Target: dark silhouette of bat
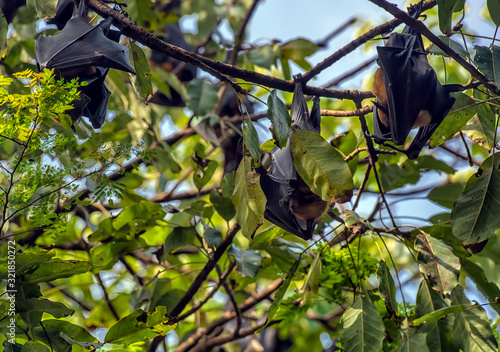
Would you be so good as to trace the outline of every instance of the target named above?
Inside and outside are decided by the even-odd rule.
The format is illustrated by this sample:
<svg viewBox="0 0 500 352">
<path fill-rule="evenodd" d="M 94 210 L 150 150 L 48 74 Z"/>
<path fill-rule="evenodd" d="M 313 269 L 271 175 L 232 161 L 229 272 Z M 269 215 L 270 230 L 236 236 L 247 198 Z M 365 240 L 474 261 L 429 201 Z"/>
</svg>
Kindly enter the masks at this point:
<svg viewBox="0 0 500 352">
<path fill-rule="evenodd" d="M 223 118 L 230 118 L 244 114 L 254 114 L 254 104 L 246 96 L 239 99 L 236 93 L 231 89 L 226 89 L 216 112 L 222 120 L 213 121 L 211 118 L 206 118 L 196 125 L 192 127 L 202 138 L 213 143 L 214 145 L 223 149 L 225 159 L 224 162 L 224 174 L 235 172 L 239 165 L 243 157 L 243 142 L 241 128 L 240 124 L 231 124 L 225 123 Z M 242 102 L 244 108 L 240 106 Z"/>
<path fill-rule="evenodd" d="M 197 67 L 175 59 L 164 53 L 156 50 L 152 50 L 149 62 L 150 67 L 153 68 L 157 67 L 166 71 L 167 72 L 176 74 L 176 75 L 182 83 L 187 83 L 196 77 L 197 71 Z M 165 29 L 166 36 L 162 37 L 163 40 L 171 44 L 191 52 L 192 48 L 186 41 L 183 33 L 178 22 L 172 24 L 168 24 Z M 185 106 L 185 102 L 179 93 L 174 88 L 170 87 L 170 97 L 157 91 L 153 95 L 148 101 L 159 105 L 178 107 Z"/>
<path fill-rule="evenodd" d="M 54 36 L 48 37 L 41 36 L 36 40 L 35 51 L 39 71 L 48 68 L 53 68 L 57 77 L 67 80 L 77 77 L 82 81 L 86 81 L 88 85 L 80 88 L 80 100 L 74 102 L 75 108 L 70 115 L 74 123 L 80 118 L 76 112 L 80 111 L 89 118 L 94 128 L 100 128 L 105 119 L 110 93 L 104 82 L 110 67 L 131 73 L 135 73 L 128 60 L 128 49 L 117 42 L 119 37 L 115 31 L 110 30 L 112 18 L 108 18 L 95 27 L 89 24 L 86 19 L 87 10 L 83 1 L 71 0 L 62 0 L 58 2 L 56 17 L 58 25 L 62 30 Z M 69 10 L 73 11 L 72 17 L 68 19 L 67 13 Z"/>
<path fill-rule="evenodd" d="M 7 21 L 7 23 L 11 23 L 18 9 L 26 4 L 26 0 L 0 0 L 0 7 Z"/>
<path fill-rule="evenodd" d="M 463 90 L 461 85 L 441 85 L 434 70 L 429 63 L 427 59 L 421 36 L 410 27 L 406 26 L 401 33 L 391 33 L 385 41 L 385 46 L 377 47 L 378 55 L 377 61 L 380 67 L 376 72 L 374 79 L 373 92 L 376 97 L 374 104 L 373 116 L 374 132 L 373 136 L 376 143 L 384 145 L 405 153 L 409 159 L 416 159 L 423 147 L 450 110 L 455 100 L 448 92 Z M 386 142 L 391 141 L 396 145 L 403 145 L 411 129 L 419 127 L 418 133 L 406 151 Z M 420 16 L 422 9 L 422 2 L 409 7 L 408 12 L 410 16 L 416 19 Z"/>
<path fill-rule="evenodd" d="M 300 178 L 294 166 L 290 149 L 290 136 L 284 148 L 275 147 L 271 153 L 272 167 L 268 172 L 261 166 L 256 169 L 261 176 L 260 181 L 262 189 L 267 199 L 266 207 L 264 215 L 271 222 L 287 231 L 304 239 L 310 239 L 315 226 L 319 219 L 328 208 L 328 203 L 312 192 L 305 182 Z M 309 130 L 320 134 L 320 126 L 321 118 L 319 104 L 319 98 L 315 96 L 313 107 L 309 115 L 303 92 L 302 76 L 299 74 L 294 76 L 295 86 L 293 99 L 291 108 L 292 128 Z"/>
</svg>

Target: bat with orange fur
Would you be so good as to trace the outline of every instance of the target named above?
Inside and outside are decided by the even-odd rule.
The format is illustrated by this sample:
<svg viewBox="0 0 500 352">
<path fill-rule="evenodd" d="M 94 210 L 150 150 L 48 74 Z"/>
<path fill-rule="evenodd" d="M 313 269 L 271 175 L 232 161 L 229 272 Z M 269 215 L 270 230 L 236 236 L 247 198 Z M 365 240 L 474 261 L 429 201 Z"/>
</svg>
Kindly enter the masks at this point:
<svg viewBox="0 0 500 352">
<path fill-rule="evenodd" d="M 449 93 L 453 91 L 464 90 L 462 85 L 441 85 L 434 70 L 429 63 L 427 59 L 421 36 L 410 27 L 406 26 L 401 33 L 391 33 L 385 41 L 385 46 L 377 47 L 378 55 L 377 61 L 380 67 L 375 74 L 373 88 L 373 92 L 376 97 L 373 113 L 374 129 L 373 137 L 376 143 L 385 145 L 405 153 L 409 159 L 415 159 L 439 125 L 447 115 L 455 100 Z M 408 149 L 400 149 L 387 142 L 392 142 L 396 145 L 403 145 L 412 128 L 420 128 Z M 420 16 L 422 9 L 422 2 L 408 7 L 409 15 L 416 19 Z"/>
</svg>

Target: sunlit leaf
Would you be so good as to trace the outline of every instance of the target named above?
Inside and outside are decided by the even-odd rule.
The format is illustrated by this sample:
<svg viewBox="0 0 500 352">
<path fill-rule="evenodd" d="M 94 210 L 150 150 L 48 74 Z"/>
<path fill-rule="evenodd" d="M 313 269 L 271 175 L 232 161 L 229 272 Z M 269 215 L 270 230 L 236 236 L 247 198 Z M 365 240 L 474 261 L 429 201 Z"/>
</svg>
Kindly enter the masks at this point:
<svg viewBox="0 0 500 352">
<path fill-rule="evenodd" d="M 298 173 L 315 194 L 319 195 L 324 201 L 329 201 L 333 198 L 342 203 L 351 199 L 353 187 L 352 175 L 349 168 L 345 162 L 342 154 L 316 133 L 305 130 L 297 130 L 292 132 L 290 146 L 294 165 Z"/>
<path fill-rule="evenodd" d="M 428 277 L 433 288 L 445 294 L 453 289 L 458 283 L 458 276 L 460 268 L 460 263 L 457 257 L 455 257 L 451 249 L 439 240 L 435 239 L 427 234 L 423 233 L 416 236 L 415 247 L 419 253 L 417 258 L 421 272 L 427 277 Z"/>
<path fill-rule="evenodd" d="M 252 159 L 246 155 L 240 164 L 236 173 L 235 182 L 235 189 L 232 198 L 233 203 L 236 209 L 236 215 L 238 222 L 241 226 L 242 232 L 246 237 L 250 237 L 258 227 L 264 220 L 264 213 L 266 202 L 266 198 L 260 186 L 260 176 L 252 166 Z"/>
<path fill-rule="evenodd" d="M 403 328 L 401 332 L 402 334 L 402 340 L 400 343 L 396 352 L 431 352 L 426 343 L 426 334 L 419 332 L 412 328 Z M 435 349 L 431 351 L 436 352 Z"/>
<path fill-rule="evenodd" d="M 89 271 L 91 267 L 91 264 L 87 262 L 72 260 L 74 261 L 52 260 L 51 261 L 38 265 L 35 270 L 30 272 L 23 275 L 23 283 L 34 283 L 51 281 L 56 279 L 68 277 Z"/>
<path fill-rule="evenodd" d="M 108 330 L 104 342 L 118 344 L 129 344 L 134 343 L 159 336 L 163 336 L 176 327 L 176 324 L 170 325 L 167 324 L 169 319 L 166 313 L 166 307 L 158 306 L 153 313 L 147 313 L 140 309 L 135 310 L 127 316 L 121 319 Z"/>
<path fill-rule="evenodd" d="M 146 56 L 144 52 L 138 45 L 134 43 L 129 44 L 130 49 L 129 54 L 131 63 L 136 73 L 136 75 L 130 74 L 131 82 L 135 91 L 141 102 L 146 103 L 149 96 L 152 95 L 153 91 L 151 80 L 151 72 Z"/>
<path fill-rule="evenodd" d="M 257 132 L 254 126 L 252 120 L 246 119 L 243 123 L 242 127 L 244 135 L 244 142 L 248 149 L 252 157 L 256 163 L 259 163 L 261 159 L 261 153 L 259 140 Z"/>
<path fill-rule="evenodd" d="M 478 108 L 477 104 L 472 98 L 462 92 L 450 93 L 456 99 L 454 104 L 450 111 L 443 121 L 438 127 L 430 139 L 430 147 L 433 148 L 437 147 L 451 138 L 457 133 L 461 131 L 467 123 L 477 112 Z"/>
</svg>

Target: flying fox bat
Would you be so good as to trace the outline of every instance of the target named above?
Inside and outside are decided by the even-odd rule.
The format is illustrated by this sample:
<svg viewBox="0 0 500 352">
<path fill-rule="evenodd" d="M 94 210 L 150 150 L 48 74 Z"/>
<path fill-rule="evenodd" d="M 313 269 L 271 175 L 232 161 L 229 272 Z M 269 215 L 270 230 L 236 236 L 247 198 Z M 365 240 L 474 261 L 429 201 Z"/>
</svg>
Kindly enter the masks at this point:
<svg viewBox="0 0 500 352">
<path fill-rule="evenodd" d="M 401 33 L 391 33 L 386 41 L 384 47 L 377 47 L 378 55 L 377 61 L 380 67 L 376 72 L 374 79 L 373 92 L 376 97 L 373 113 L 374 131 L 373 137 L 376 143 L 382 144 L 405 153 L 409 159 L 415 159 L 428 140 L 448 113 L 455 100 L 448 92 L 463 90 L 461 85 L 441 85 L 434 70 L 429 63 L 427 59 L 421 36 L 410 27 L 406 26 Z M 419 131 L 409 147 L 405 151 L 385 142 L 391 141 L 397 145 L 403 145 L 411 129 L 419 127 Z M 422 10 L 422 2 L 409 7 L 408 12 L 411 17 L 418 18 Z"/>
<path fill-rule="evenodd" d="M 110 28 L 112 19 L 108 18 L 95 27 L 89 24 L 86 19 L 87 10 L 83 1 L 71 0 L 59 0 L 55 19 L 59 16 L 58 24 L 63 29 L 57 34 L 50 37 L 39 36 L 34 47 L 39 71 L 48 68 L 53 68 L 57 77 L 68 80 L 77 77 L 82 81 L 86 81 L 88 85 L 80 88 L 81 99 L 76 103 L 78 107 L 71 116 L 74 123 L 79 118 L 75 112 L 82 111 L 84 115 L 88 116 L 94 128 L 101 128 L 105 118 L 110 94 L 104 83 L 110 67 L 131 73 L 135 73 L 128 60 L 128 48 L 116 42 L 119 37 Z M 67 14 L 69 10 L 73 11 L 73 16 L 67 20 Z"/>
<path fill-rule="evenodd" d="M 298 174 L 294 166 L 290 150 L 290 136 L 284 148 L 275 147 L 271 152 L 272 166 L 268 172 L 262 166 L 256 169 L 261 176 L 260 181 L 262 189 L 267 199 L 266 207 L 264 215 L 271 222 L 287 231 L 304 239 L 310 239 L 316 223 L 328 208 L 328 203 L 312 192 Z M 294 76 L 295 86 L 293 99 L 291 108 L 292 128 L 297 129 L 304 129 L 320 133 L 320 124 L 321 118 L 319 106 L 319 98 L 315 96 L 313 107 L 309 115 L 303 92 L 302 76 L 299 74 Z"/>
<path fill-rule="evenodd" d="M 26 0 L 0 0 L 0 8 L 2 11 L 7 21 L 7 23 L 11 23 L 15 16 L 18 9 L 22 6 L 26 5 Z"/>
</svg>

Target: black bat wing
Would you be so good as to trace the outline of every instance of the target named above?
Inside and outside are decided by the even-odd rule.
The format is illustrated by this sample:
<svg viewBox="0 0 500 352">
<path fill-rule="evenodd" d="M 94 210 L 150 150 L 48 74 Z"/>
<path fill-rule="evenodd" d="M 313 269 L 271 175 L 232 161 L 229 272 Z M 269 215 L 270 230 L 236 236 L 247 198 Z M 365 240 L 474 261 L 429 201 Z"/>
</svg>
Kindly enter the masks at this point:
<svg viewBox="0 0 500 352">
<path fill-rule="evenodd" d="M 131 73 L 135 73 L 128 60 L 128 49 L 124 46 L 106 37 L 101 27 L 109 26 L 111 22 L 111 18 L 105 21 L 101 25 L 93 26 L 86 22 L 84 18 L 80 14 L 76 14 L 70 19 L 62 30 L 56 35 L 49 37 L 40 36 L 36 41 L 35 50 L 38 64 L 40 69 L 49 68 L 53 68 L 59 71 L 64 71 L 86 66 L 98 66 L 119 69 Z"/>
<path fill-rule="evenodd" d="M 307 221 L 298 219 L 289 211 L 288 207 L 282 206 L 281 201 L 281 197 L 282 197 L 280 189 L 281 184 L 274 181 L 262 166 L 261 166 L 255 170 L 260 174 L 260 181 L 261 187 L 267 199 L 265 212 L 264 214 L 266 219 L 285 230 L 293 234 L 306 240 L 311 239 L 314 230 L 315 224 L 313 219 Z"/>
<path fill-rule="evenodd" d="M 105 120 L 109 99 L 111 94 L 104 83 L 107 74 L 109 70 L 101 67 L 96 67 L 99 75 L 97 79 L 93 81 L 88 85 L 81 88 L 81 93 L 91 99 L 84 109 L 84 116 L 87 116 L 92 124 L 93 128 L 101 128 Z"/>
<path fill-rule="evenodd" d="M 58 0 L 56 8 L 56 15 L 52 18 L 47 21 L 47 24 L 52 24 L 56 25 L 59 30 L 62 30 L 66 24 L 73 15 L 74 10 L 75 6 L 75 0 Z"/>
<path fill-rule="evenodd" d="M 378 62 L 381 68 L 385 88 L 387 96 L 387 113 L 389 117 L 389 127 L 384 126 L 380 121 L 377 111 L 377 106 L 374 107 L 374 138 L 377 143 L 386 145 L 403 152 L 411 159 L 416 158 L 423 147 L 432 134 L 450 110 L 454 100 L 440 83 L 434 70 L 427 60 L 421 36 L 410 27 L 406 26 L 402 33 L 391 33 L 384 47 L 377 47 L 378 55 Z M 391 141 L 398 145 L 404 144 L 405 140 L 419 118 L 419 114 L 424 112 L 430 116 L 430 122 L 420 128 L 415 139 L 407 150 L 401 150 L 384 142 Z M 409 7 L 409 14 L 414 18 L 419 18 L 422 8 L 422 3 Z"/>
</svg>

